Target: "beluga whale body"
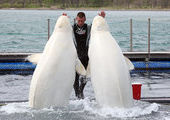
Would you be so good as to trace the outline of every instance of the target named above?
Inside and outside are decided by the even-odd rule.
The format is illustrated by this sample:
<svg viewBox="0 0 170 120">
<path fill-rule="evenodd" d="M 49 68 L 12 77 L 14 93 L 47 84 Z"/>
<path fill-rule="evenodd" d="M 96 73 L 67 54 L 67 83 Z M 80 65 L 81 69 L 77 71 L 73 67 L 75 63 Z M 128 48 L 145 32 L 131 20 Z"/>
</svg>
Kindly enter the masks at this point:
<svg viewBox="0 0 170 120">
<path fill-rule="evenodd" d="M 90 73 L 91 77 L 92 85 L 94 89 L 96 100 L 100 106 L 105 107 L 114 107 L 127 108 L 133 106 L 132 92 L 132 88 L 130 78 L 129 69 L 133 69 L 133 65 L 132 67 L 128 67 L 127 62 L 130 62 L 129 64 L 131 65 L 133 64 L 126 58 L 124 58 L 123 54 L 119 46 L 116 41 L 112 36 L 109 30 L 109 28 L 104 18 L 100 16 L 97 16 L 93 19 L 91 31 L 91 36 L 89 45 L 89 49 L 88 53 L 89 57 L 89 64 L 88 69 L 90 69 Z"/>
<path fill-rule="evenodd" d="M 42 54 L 36 54 L 29 57 L 28 59 L 32 62 L 38 63 L 35 70 L 31 81 L 29 96 L 29 106 L 35 108 L 45 108 L 53 106 L 61 107 L 67 104 L 71 93 L 75 77 L 75 74 L 77 54 L 75 46 L 73 40 L 72 27 L 69 20 L 67 16 L 60 16 L 57 21 L 54 29 L 53 33 L 47 43 Z M 80 64 L 77 65 L 82 67 Z M 84 68 L 81 69 L 84 70 Z"/>
</svg>

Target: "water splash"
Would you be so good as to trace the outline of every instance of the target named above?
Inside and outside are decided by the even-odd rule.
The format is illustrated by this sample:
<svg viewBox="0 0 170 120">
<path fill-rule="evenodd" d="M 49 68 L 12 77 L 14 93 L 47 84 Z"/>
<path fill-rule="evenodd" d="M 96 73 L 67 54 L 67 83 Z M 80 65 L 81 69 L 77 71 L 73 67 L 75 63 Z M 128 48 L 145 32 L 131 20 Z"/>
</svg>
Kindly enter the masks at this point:
<svg viewBox="0 0 170 120">
<path fill-rule="evenodd" d="M 72 116 L 72 114 L 79 117 L 80 113 L 83 117 L 88 115 L 94 118 L 97 116 L 100 118 L 130 118 L 143 116 L 151 114 L 158 111 L 160 106 L 159 104 L 153 103 L 152 104 L 144 102 L 135 102 L 135 106 L 131 108 L 127 109 L 123 108 L 116 108 L 118 107 L 112 108 L 103 108 L 99 107 L 95 100 L 91 100 L 88 98 L 83 99 L 85 100 L 70 100 L 70 102 L 68 106 L 60 108 L 54 107 L 49 108 L 45 108 L 40 110 L 33 109 L 28 106 L 28 102 L 22 103 L 10 103 L 1 107 L 0 108 L 0 113 L 3 114 L 9 114 L 7 115 L 14 114 L 20 114 L 27 113 L 33 117 L 38 114 L 42 114 L 55 115 L 60 117 L 67 116 Z"/>
<path fill-rule="evenodd" d="M 71 104 L 77 105 L 81 106 L 82 104 L 84 112 L 89 112 L 91 114 L 96 114 L 101 116 L 104 117 L 108 118 L 109 117 L 123 118 L 130 117 L 136 117 L 144 115 L 152 114 L 152 112 L 157 112 L 159 109 L 160 105 L 155 103 L 150 104 L 150 103 L 135 101 L 135 106 L 131 108 L 117 108 L 119 107 L 111 108 L 107 107 L 103 108 L 99 107 L 95 101 L 92 101 L 87 98 L 78 102 L 76 101 L 72 101 Z"/>
<path fill-rule="evenodd" d="M 8 114 L 18 113 L 22 113 L 29 112 L 31 108 L 28 107 L 28 103 L 11 103 L 6 105 L 5 105 L 0 108 L 0 111 L 3 112 L 7 113 Z"/>
</svg>

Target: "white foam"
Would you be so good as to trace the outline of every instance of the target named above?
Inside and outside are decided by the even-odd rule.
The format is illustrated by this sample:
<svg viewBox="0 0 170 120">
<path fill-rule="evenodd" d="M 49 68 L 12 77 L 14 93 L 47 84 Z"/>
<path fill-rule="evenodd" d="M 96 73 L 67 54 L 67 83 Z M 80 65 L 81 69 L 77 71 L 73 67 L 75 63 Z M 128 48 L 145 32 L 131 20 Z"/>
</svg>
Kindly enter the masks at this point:
<svg viewBox="0 0 170 120">
<path fill-rule="evenodd" d="M 23 103 L 25 102 L 21 103 L 10 103 L 1 107 L 0 110 L 2 112 L 4 112 L 8 114 L 17 113 L 23 113 L 28 112 L 31 108 L 28 107 L 28 102 Z"/>
<path fill-rule="evenodd" d="M 95 109 L 90 112 L 92 112 L 96 114 L 98 114 L 105 117 L 109 117 L 109 116 L 113 117 L 117 117 L 121 118 L 124 117 L 122 118 L 127 117 L 137 117 L 143 115 L 152 114 L 150 113 L 158 111 L 158 105 L 154 103 L 155 104 L 152 104 L 149 106 L 143 109 L 144 108 L 137 107 L 129 108 L 131 109 L 118 108 L 114 107 L 116 108 L 107 108 Z"/>
<path fill-rule="evenodd" d="M 89 99 L 85 99 L 78 102 L 79 105 L 82 104 L 83 106 L 84 111 L 87 111 L 93 114 L 96 114 L 107 118 L 108 117 L 116 117 L 120 118 L 133 117 L 139 117 L 137 116 L 152 114 L 150 113 L 154 112 L 158 111 L 160 105 L 155 103 L 151 104 L 147 103 L 143 103 L 146 105 L 136 105 L 132 108 L 116 108 L 118 107 L 112 108 L 103 108 L 99 107 L 95 101 L 90 101 Z M 73 102 L 71 103 L 76 104 L 77 102 Z"/>
<path fill-rule="evenodd" d="M 10 103 L 1 107 L 0 108 L 0 112 L 3 112 L 7 114 L 22 113 L 26 113 L 41 112 L 50 112 L 55 110 L 51 107 L 51 108 L 36 109 L 38 110 L 30 108 L 28 104 L 28 102 L 23 102 L 21 103 Z"/>
<path fill-rule="evenodd" d="M 170 120 L 170 115 L 169 117 L 165 117 L 165 120 Z"/>
<path fill-rule="evenodd" d="M 3 113 L 7 114 L 22 113 L 30 113 L 33 117 L 34 115 L 34 113 L 52 113 L 57 114 L 70 112 L 68 113 L 77 113 L 75 114 L 81 113 L 88 112 L 88 114 L 93 114 L 108 118 L 113 117 L 120 118 L 135 117 L 147 115 L 152 113 L 153 112 L 157 112 L 159 108 L 160 105 L 155 103 L 152 104 L 144 102 L 136 101 L 135 106 L 132 108 L 127 109 L 121 108 L 116 108 L 118 107 L 112 108 L 103 108 L 99 107 L 95 100 L 91 100 L 88 98 L 83 99 L 85 100 L 71 100 L 68 106 L 64 108 L 46 108 L 38 110 L 30 108 L 28 105 L 28 102 L 22 103 L 10 103 L 1 107 L 0 108 L 0 112 Z M 168 118 L 166 119 L 168 120 Z"/>
</svg>

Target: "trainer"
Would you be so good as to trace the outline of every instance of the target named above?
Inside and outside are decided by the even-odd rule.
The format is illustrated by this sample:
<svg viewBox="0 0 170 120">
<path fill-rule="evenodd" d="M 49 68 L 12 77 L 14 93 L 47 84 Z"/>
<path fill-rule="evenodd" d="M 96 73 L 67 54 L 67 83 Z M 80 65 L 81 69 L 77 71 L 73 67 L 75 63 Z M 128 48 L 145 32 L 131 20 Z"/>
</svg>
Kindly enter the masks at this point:
<svg viewBox="0 0 170 120">
<path fill-rule="evenodd" d="M 87 67 L 89 58 L 88 57 L 88 44 L 90 39 L 90 35 L 91 25 L 88 25 L 84 22 L 86 21 L 86 17 L 84 12 L 79 12 L 76 17 L 76 21 L 73 26 L 73 29 L 75 40 L 74 39 L 75 46 L 77 50 L 78 57 L 82 63 L 86 70 Z M 84 95 L 83 91 L 86 84 L 87 83 L 86 78 L 81 76 L 76 72 L 75 81 L 73 87 L 74 85 L 75 94 L 78 99 L 84 99 Z M 105 17 L 105 12 L 103 11 L 102 10 L 99 14 L 100 16 Z M 65 14 L 64 12 L 63 15 L 67 16 L 66 12 Z"/>
</svg>

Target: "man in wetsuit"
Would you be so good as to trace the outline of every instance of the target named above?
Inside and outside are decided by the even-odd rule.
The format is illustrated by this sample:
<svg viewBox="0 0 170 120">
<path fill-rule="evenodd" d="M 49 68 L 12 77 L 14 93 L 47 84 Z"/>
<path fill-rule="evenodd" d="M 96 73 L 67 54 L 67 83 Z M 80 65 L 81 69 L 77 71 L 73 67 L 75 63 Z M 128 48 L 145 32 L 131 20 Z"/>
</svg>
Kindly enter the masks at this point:
<svg viewBox="0 0 170 120">
<path fill-rule="evenodd" d="M 85 68 L 86 69 L 87 67 L 89 58 L 88 57 L 88 45 L 90 37 L 90 32 L 91 26 L 90 26 L 85 23 L 86 19 L 85 13 L 83 12 L 79 12 L 77 15 L 76 20 L 76 24 L 75 22 L 73 26 L 73 30 L 75 37 L 75 44 L 77 51 L 78 56 L 80 60 Z M 76 73 L 76 75 L 74 85 L 75 94 L 77 98 L 81 99 L 85 98 L 84 97 L 83 91 L 86 84 L 86 82 L 87 82 L 85 77 L 80 77 L 78 73 Z M 101 11 L 100 16 L 105 17 L 105 12 L 103 11 Z"/>
<path fill-rule="evenodd" d="M 84 13 L 83 12 L 79 12 L 77 15 L 76 19 L 76 23 L 73 26 L 73 30 L 75 37 L 75 44 L 77 51 L 78 57 L 82 63 L 86 70 L 88 63 L 88 44 L 90 29 L 91 26 L 89 26 L 84 22 L 86 21 L 86 17 Z M 86 79 L 84 77 L 80 77 L 80 81 L 79 79 L 79 75 L 76 71 L 76 75 L 74 85 L 75 94 L 77 98 L 81 99 L 85 98 L 84 97 L 83 91 L 86 84 Z"/>
</svg>

